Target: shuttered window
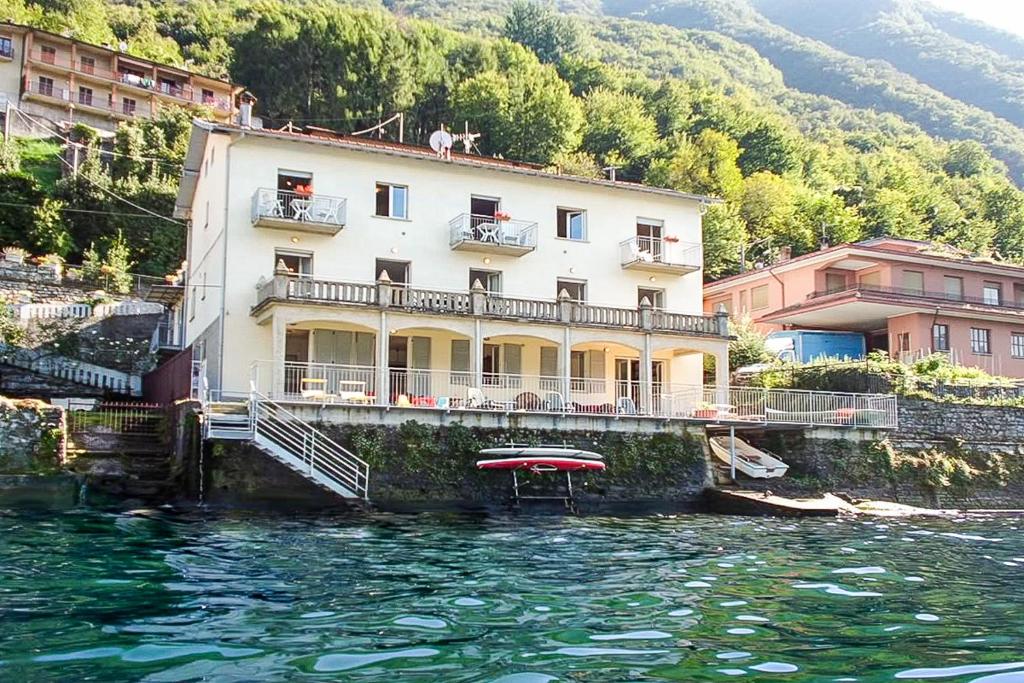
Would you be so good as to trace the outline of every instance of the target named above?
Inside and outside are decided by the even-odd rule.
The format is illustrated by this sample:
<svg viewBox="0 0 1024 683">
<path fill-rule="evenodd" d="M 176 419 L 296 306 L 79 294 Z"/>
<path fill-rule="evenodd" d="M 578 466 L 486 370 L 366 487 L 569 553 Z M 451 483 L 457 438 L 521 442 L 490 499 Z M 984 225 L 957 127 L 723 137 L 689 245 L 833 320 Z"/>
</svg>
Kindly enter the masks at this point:
<svg viewBox="0 0 1024 683">
<path fill-rule="evenodd" d="M 503 372 L 506 374 L 520 375 L 522 371 L 522 364 L 521 360 L 522 354 L 522 346 L 514 344 L 503 344 Z"/>
<path fill-rule="evenodd" d="M 373 366 L 375 358 L 374 339 L 373 333 L 318 329 L 313 332 L 313 362 L 343 365 Z"/>
<path fill-rule="evenodd" d="M 553 377 L 558 375 L 558 347 L 541 346 L 540 351 L 540 375 L 546 377 Z"/>
</svg>

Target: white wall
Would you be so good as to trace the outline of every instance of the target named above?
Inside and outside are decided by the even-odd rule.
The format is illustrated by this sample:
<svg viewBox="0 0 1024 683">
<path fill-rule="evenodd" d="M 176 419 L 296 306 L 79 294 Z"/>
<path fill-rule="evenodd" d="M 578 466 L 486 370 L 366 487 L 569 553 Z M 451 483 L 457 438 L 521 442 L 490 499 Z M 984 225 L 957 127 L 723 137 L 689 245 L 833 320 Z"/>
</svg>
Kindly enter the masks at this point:
<svg viewBox="0 0 1024 683">
<path fill-rule="evenodd" d="M 275 248 L 313 252 L 315 278 L 370 282 L 375 281 L 374 260 L 380 258 L 411 261 L 411 281 L 414 286 L 466 291 L 470 267 L 502 271 L 504 294 L 542 299 L 556 298 L 556 277 L 587 280 L 589 303 L 636 308 L 637 287 L 665 288 L 667 310 L 700 315 L 702 308 L 701 272 L 679 276 L 647 273 L 622 269 L 619 242 L 634 236 L 637 217 L 663 219 L 666 233 L 689 243 L 701 243 L 699 202 L 690 199 L 577 183 L 556 177 L 539 178 L 436 161 L 326 147 L 298 141 L 280 141 L 244 135 L 227 149 L 224 135 L 211 134 L 206 154 L 215 160 L 199 180 L 193 204 L 189 268 L 193 283 L 200 282 L 205 272 L 208 285 L 226 284 L 225 372 L 236 384 L 246 377 L 251 360 L 271 358 L 271 326 L 258 326 L 250 315 L 258 280 L 272 277 Z M 276 187 L 278 170 L 312 172 L 315 193 L 347 198 L 347 225 L 335 236 L 252 227 L 251 198 L 259 187 Z M 538 222 L 538 247 L 521 258 L 451 250 L 449 220 L 469 211 L 471 194 L 502 197 L 502 209 L 514 219 Z M 408 185 L 409 220 L 374 217 L 375 183 L 379 181 Z M 586 209 L 589 241 L 577 242 L 556 238 L 556 208 L 560 206 Z M 219 314 L 219 291 L 210 289 L 189 325 L 188 343 Z M 226 232 L 220 228 L 225 192 L 229 197 Z M 226 280 L 221 270 L 225 234 L 228 247 Z M 211 207 L 210 225 L 204 228 L 207 199 Z"/>
</svg>

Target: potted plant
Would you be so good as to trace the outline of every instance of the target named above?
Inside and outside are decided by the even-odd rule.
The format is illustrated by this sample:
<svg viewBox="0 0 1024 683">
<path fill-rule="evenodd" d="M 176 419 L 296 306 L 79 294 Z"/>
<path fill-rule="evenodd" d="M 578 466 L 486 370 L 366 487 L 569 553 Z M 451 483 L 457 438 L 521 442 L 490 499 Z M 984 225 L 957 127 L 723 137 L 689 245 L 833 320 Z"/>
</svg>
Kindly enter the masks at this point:
<svg viewBox="0 0 1024 683">
<path fill-rule="evenodd" d="M 662 239 L 667 243 L 677 243 L 680 241 L 678 236 L 672 235 L 667 235 Z"/>
<path fill-rule="evenodd" d="M 512 218 L 510 216 L 507 212 L 499 211 L 494 212 L 494 220 L 498 222 L 508 221 Z"/>
<path fill-rule="evenodd" d="M 693 413 L 693 417 L 700 419 L 715 419 L 718 415 L 718 410 L 716 406 L 710 403 L 702 402 L 695 409 Z"/>
</svg>

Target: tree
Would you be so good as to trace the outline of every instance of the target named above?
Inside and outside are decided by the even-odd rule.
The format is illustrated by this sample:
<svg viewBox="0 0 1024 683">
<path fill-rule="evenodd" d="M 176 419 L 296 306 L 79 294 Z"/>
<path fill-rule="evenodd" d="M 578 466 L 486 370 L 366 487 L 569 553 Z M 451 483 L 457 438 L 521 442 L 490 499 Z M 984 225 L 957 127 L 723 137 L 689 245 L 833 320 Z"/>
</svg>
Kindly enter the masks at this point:
<svg viewBox="0 0 1024 683">
<path fill-rule="evenodd" d="M 745 226 L 735 206 L 731 204 L 720 204 L 709 207 L 702 220 L 704 273 L 705 280 L 710 281 L 736 273 L 738 268 L 741 246 L 746 240 Z"/>
<path fill-rule="evenodd" d="M 571 151 L 579 144 L 583 115 L 578 101 L 572 96 L 566 83 L 559 79 L 553 67 L 539 64 L 536 57 L 520 46 L 510 43 L 499 45 L 499 68 L 481 73 L 459 84 L 454 90 L 452 100 L 452 115 L 455 122 L 468 121 L 470 127 L 482 133 L 480 148 L 486 154 L 495 154 L 519 160 L 548 163 L 559 153 Z"/>
<path fill-rule="evenodd" d="M 990 172 L 993 166 L 993 162 L 987 150 L 978 142 L 973 139 L 951 143 L 948 148 L 946 159 L 943 166 L 945 171 L 951 175 L 956 175 L 965 177 L 978 175 Z"/>
<path fill-rule="evenodd" d="M 722 133 L 706 128 L 694 138 L 682 137 L 668 143 L 672 153 L 668 158 L 654 161 L 645 180 L 651 184 L 674 188 L 686 192 L 706 194 L 732 201 L 739 197 L 743 188 L 743 177 L 737 165 L 739 149 L 735 141 Z"/>
<path fill-rule="evenodd" d="M 734 338 L 729 341 L 729 361 L 730 371 L 745 366 L 768 362 L 771 358 L 765 343 L 765 336 L 758 331 L 749 317 L 744 317 L 738 320 L 730 320 L 730 335 Z"/>
<path fill-rule="evenodd" d="M 583 138 L 583 148 L 602 163 L 608 164 L 619 160 L 627 166 L 625 170 L 626 175 L 638 175 L 646 166 L 649 158 L 658 146 L 657 124 L 645 109 L 644 103 L 639 97 L 621 92 L 615 92 L 602 87 L 587 94 L 584 100 L 586 127 Z"/>
<path fill-rule="evenodd" d="M 43 202 L 44 194 L 37 181 L 31 175 L 21 172 L 0 174 L 0 245 L 12 245 L 31 250 L 32 246 L 27 239 L 27 227 L 33 224 L 35 208 Z"/>
<path fill-rule="evenodd" d="M 511 7 L 505 20 L 504 37 L 533 51 L 542 63 L 556 63 L 577 50 L 580 42 L 579 28 L 572 19 L 557 14 L 548 6 L 530 0 L 517 0 Z"/>
<path fill-rule="evenodd" d="M 782 175 L 796 168 L 799 164 L 796 144 L 792 136 L 781 128 L 766 121 L 763 121 L 740 138 L 739 145 L 742 150 L 738 163 L 744 175 L 748 176 L 761 171 L 767 171 L 778 175 Z"/>
</svg>

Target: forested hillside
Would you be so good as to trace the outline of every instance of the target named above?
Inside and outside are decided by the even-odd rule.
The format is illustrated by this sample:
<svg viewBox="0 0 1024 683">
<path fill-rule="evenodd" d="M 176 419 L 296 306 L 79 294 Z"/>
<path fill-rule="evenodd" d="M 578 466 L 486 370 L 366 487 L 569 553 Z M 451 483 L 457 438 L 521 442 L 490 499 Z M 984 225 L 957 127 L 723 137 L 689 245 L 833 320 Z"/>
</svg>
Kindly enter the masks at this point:
<svg viewBox="0 0 1024 683">
<path fill-rule="evenodd" d="M 705 216 L 706 275 L 716 277 L 737 270 L 740 242 L 758 241 L 749 258 L 760 259 L 786 245 L 801 253 L 829 244 L 883 234 L 937 240 L 977 255 L 1024 261 L 1024 195 L 986 148 L 1024 155 L 1024 133 L 1012 124 L 953 100 L 885 66 L 899 77 L 871 76 L 892 101 L 915 100 L 925 88 L 934 122 L 950 122 L 967 109 L 979 123 L 956 122 L 964 139 L 948 142 L 929 136 L 908 117 L 860 108 L 823 94 L 824 82 L 845 78 L 841 60 L 806 66 L 804 77 L 818 87 L 795 89 L 791 73 L 735 27 L 766 20 L 744 3 L 670 3 L 703 19 L 679 22 L 700 27 L 682 30 L 657 22 L 604 16 L 598 0 L 575 0 L 558 13 L 543 5 L 497 0 L 492 5 L 432 0 L 393 0 L 387 9 L 322 2 L 171 0 L 142 5 L 85 0 L 0 0 L 0 14 L 97 42 L 125 40 L 130 51 L 240 81 L 259 97 L 258 112 L 268 125 L 314 125 L 344 131 L 360 129 L 398 111 L 406 113 L 406 139 L 421 142 L 441 123 L 480 131 L 479 153 L 534 161 L 577 174 L 599 175 L 603 166 L 617 165 L 620 177 L 725 198 Z M 82 207 L 117 204 L 97 183 L 165 215 L 173 192 L 173 170 L 181 166 L 181 115 L 147 128 L 131 126 L 118 136 L 119 164 L 91 169 L 95 183 L 61 181 L 52 190 L 39 184 L 24 192 L 25 219 L 41 226 L 4 239 L 22 239 L 25 247 L 79 258 L 93 241 L 101 248 L 123 233 L 134 259 L 152 270 L 170 266 L 181 227 L 135 215 L 105 222 L 95 213 L 75 213 Z M 0 191 L 15 197 L 27 174 L 9 165 L 0 177 Z M 825 56 L 830 48 L 797 36 Z M 154 261 L 154 235 L 166 239 Z M 32 235 L 64 235 L 45 243 Z M 12 159 L 9 142 L 0 159 Z"/>
</svg>

